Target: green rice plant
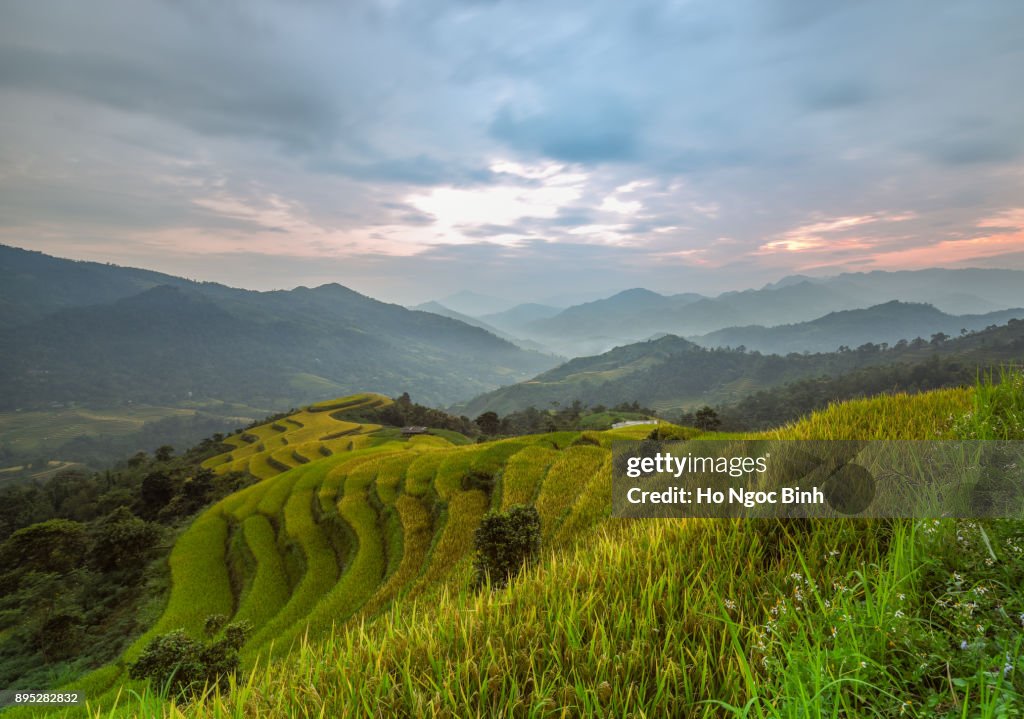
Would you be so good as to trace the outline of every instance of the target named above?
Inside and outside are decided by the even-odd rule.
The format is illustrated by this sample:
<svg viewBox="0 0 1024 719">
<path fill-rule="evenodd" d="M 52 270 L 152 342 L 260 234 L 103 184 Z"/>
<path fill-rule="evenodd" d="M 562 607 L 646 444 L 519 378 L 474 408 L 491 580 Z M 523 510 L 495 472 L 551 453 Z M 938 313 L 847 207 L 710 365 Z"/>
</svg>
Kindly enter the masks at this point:
<svg viewBox="0 0 1024 719">
<path fill-rule="evenodd" d="M 413 496 L 420 497 L 427 495 L 434 485 L 435 477 L 441 463 L 447 456 L 447 452 L 426 452 L 415 459 L 409 466 L 406 473 L 405 486 L 405 491 Z"/>
<path fill-rule="evenodd" d="M 265 644 L 279 638 L 291 626 L 305 617 L 316 603 L 337 581 L 339 570 L 335 553 L 324 533 L 314 520 L 313 515 L 314 496 L 323 477 L 321 473 L 307 471 L 299 475 L 292 488 L 283 509 L 284 527 L 288 539 L 301 549 L 305 564 L 302 576 L 284 607 L 268 622 L 254 634 L 245 647 L 245 651 L 248 656 Z M 275 650 L 287 650 L 289 646 L 276 642 Z M 316 465 L 304 465 L 297 473 Z"/>
<path fill-rule="evenodd" d="M 274 519 L 281 515 L 286 502 L 291 494 L 295 483 L 309 471 L 309 466 L 305 465 L 288 472 L 272 478 L 261 483 L 268 486 L 256 507 L 256 511 Z"/>
<path fill-rule="evenodd" d="M 286 642 L 309 631 L 320 634 L 345 620 L 360 608 L 374 593 L 383 579 L 385 567 L 384 548 L 376 511 L 368 501 L 368 491 L 376 472 L 368 462 L 358 468 L 346 481 L 343 495 L 338 504 L 338 513 L 352 529 L 356 536 L 357 548 L 354 556 L 338 582 L 319 601 L 306 618 L 301 621 L 282 637 Z"/>
<path fill-rule="evenodd" d="M 247 546 L 256 561 L 256 572 L 248 592 L 242 600 L 233 620 L 237 621 L 244 620 L 248 621 L 255 627 L 261 627 L 275 615 L 287 602 L 290 594 L 285 567 L 278 550 L 273 528 L 267 518 L 259 514 L 254 514 L 243 521 L 242 528 Z"/>
<path fill-rule="evenodd" d="M 468 561 L 463 562 L 466 568 L 465 577 L 456 579 L 450 576 L 451 572 L 461 560 L 468 560 L 472 550 L 472 540 L 473 534 L 490 505 L 487 495 L 479 490 L 456 492 L 449 498 L 437 541 L 430 551 L 428 563 L 420 579 L 412 590 L 413 596 L 434 589 L 434 585 L 444 579 L 451 586 L 466 586 L 468 582 Z"/>
<path fill-rule="evenodd" d="M 419 449 L 446 449 L 457 445 L 442 437 L 429 435 L 422 435 L 410 437 L 407 442 L 409 446 Z"/>
<path fill-rule="evenodd" d="M 345 469 L 344 465 L 333 465 L 327 471 L 317 493 L 321 514 L 329 514 L 336 511 L 337 498 L 341 488 L 341 484 L 344 480 L 345 476 Z"/>
<path fill-rule="evenodd" d="M 433 536 L 433 522 L 430 512 L 419 499 L 407 494 L 401 494 L 394 504 L 401 522 L 402 538 L 402 551 L 401 560 L 397 568 L 374 594 L 361 611 L 362 616 L 369 617 L 399 596 L 424 568 Z"/>
<path fill-rule="evenodd" d="M 249 669 L 229 695 L 212 693 L 186 708 L 158 702 L 141 691 L 125 700 L 120 714 L 217 717 L 507 716 L 872 717 L 1006 717 L 1022 715 L 1020 613 L 1024 611 L 1024 560 L 1019 524 L 842 520 L 618 520 L 606 518 L 610 484 L 607 448 L 592 446 L 565 447 L 563 438 L 523 440 L 532 445 L 494 464 L 506 491 L 525 495 L 537 480 L 524 457 L 551 463 L 536 502 L 546 522 L 542 561 L 500 591 L 466 592 L 473 531 L 489 504 L 484 492 L 460 490 L 462 476 L 495 445 L 427 453 L 410 459 L 405 475 L 406 492 L 393 499 L 404 533 L 399 567 L 385 580 L 386 544 L 369 489 L 376 478 L 387 496 L 392 485 L 380 475 L 393 457 L 359 458 L 346 465 L 333 458 L 309 465 L 326 481 L 339 466 L 346 470 L 342 512 L 360 546 L 342 579 L 273 636 L 282 640 L 303 637 L 290 655 Z M 889 396 L 836 406 L 767 436 L 828 438 L 873 437 L 920 439 L 949 436 L 964 426 L 961 416 L 981 405 L 998 417 L 1016 417 L 1018 396 L 986 398 L 977 390 Z M 434 534 L 429 503 L 434 476 L 445 498 Z M 316 485 L 313 476 L 305 506 L 311 513 Z M 363 536 L 378 550 L 365 551 Z M 1002 392 L 1021 392 L 1005 382 Z M 343 621 L 355 611 L 361 621 Z"/>
<path fill-rule="evenodd" d="M 293 455 L 295 449 L 290 445 L 271 452 L 268 462 L 274 466 L 279 466 L 284 467 L 281 471 L 286 471 L 303 463 L 297 461 Z"/>
<path fill-rule="evenodd" d="M 950 389 L 912 395 L 902 393 L 832 404 L 827 408 L 793 424 L 772 432 L 765 432 L 763 436 L 784 439 L 878 439 L 917 438 L 946 439 L 952 436 L 954 420 L 969 411 L 974 393 L 969 389 Z"/>
<path fill-rule="evenodd" d="M 402 454 L 389 458 L 382 463 L 376 478 L 375 491 L 380 502 L 387 507 L 394 504 L 399 494 L 399 489 L 405 478 L 406 471 L 416 456 L 410 451 Z"/>
<path fill-rule="evenodd" d="M 584 445 L 570 447 L 552 464 L 545 477 L 536 501 L 536 506 L 541 518 L 544 541 L 552 539 L 558 526 L 569 512 L 572 504 L 583 489 L 601 469 L 608 455 L 608 451 L 599 447 Z"/>
<path fill-rule="evenodd" d="M 477 457 L 482 451 L 476 446 L 448 451 L 439 466 L 434 481 L 434 488 L 441 500 L 445 501 L 461 490 L 463 485 L 463 480 L 469 471 Z"/>
<path fill-rule="evenodd" d="M 157 623 L 126 650 L 124 657 L 132 660 L 152 638 L 161 633 L 181 628 L 196 635 L 202 631 L 206 617 L 212 614 L 232 615 L 234 608 L 234 598 L 225 558 L 228 536 L 228 523 L 222 515 L 220 506 L 216 505 L 201 515 L 177 540 L 169 558 L 171 577 L 171 589 L 167 606 Z"/>
<path fill-rule="evenodd" d="M 559 527 L 554 538 L 556 544 L 569 542 L 580 536 L 583 536 L 585 531 L 610 516 L 611 511 L 612 466 L 610 453 L 606 453 L 605 459 L 598 470 L 591 475 L 576 498 L 567 516 Z"/>
<path fill-rule="evenodd" d="M 503 510 L 515 504 L 532 504 L 543 479 L 549 468 L 559 455 L 557 451 L 545 447 L 533 445 L 522 449 L 508 459 L 502 474 L 502 486 L 501 506 Z"/>
<path fill-rule="evenodd" d="M 497 475 L 503 471 L 510 457 L 529 445 L 528 443 L 517 439 L 509 439 L 483 445 L 483 449 L 476 452 L 470 469 L 474 471 L 492 475 Z"/>
<path fill-rule="evenodd" d="M 274 450 L 267 450 L 258 453 L 249 458 L 246 470 L 254 476 L 260 479 L 270 479 L 291 468 L 287 465 L 284 465 L 271 457 Z"/>
</svg>

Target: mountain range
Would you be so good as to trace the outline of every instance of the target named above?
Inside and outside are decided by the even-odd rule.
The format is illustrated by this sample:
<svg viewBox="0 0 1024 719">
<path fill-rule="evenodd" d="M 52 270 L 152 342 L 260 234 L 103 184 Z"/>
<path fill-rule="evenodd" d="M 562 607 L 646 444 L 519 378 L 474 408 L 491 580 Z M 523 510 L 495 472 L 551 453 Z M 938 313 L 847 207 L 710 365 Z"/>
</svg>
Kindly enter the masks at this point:
<svg viewBox="0 0 1024 719">
<path fill-rule="evenodd" d="M 286 407 L 330 395 L 370 388 L 390 395 L 408 391 L 424 402 L 447 404 L 532 375 L 554 364 L 553 358 L 526 351 L 482 329 L 452 319 L 375 300 L 336 284 L 287 291 L 257 292 L 116 266 L 56 259 L 34 252 L 0 246 L 0 346 L 4 347 L 4 369 L 0 376 L 0 409 L 47 407 L 55 403 L 176 403 L 216 399 L 250 402 L 257 406 Z"/>
<path fill-rule="evenodd" d="M 827 278 L 789 277 L 759 289 L 724 293 L 712 298 L 689 292 L 666 295 L 639 288 L 621 292 L 608 298 L 570 307 L 553 316 L 535 319 L 518 327 L 516 335 L 536 341 L 558 353 L 570 356 L 601 353 L 615 346 L 648 339 L 663 334 L 700 336 L 726 328 L 756 325 L 766 327 L 807 322 L 833 312 L 868 308 L 891 300 L 930 304 L 941 311 L 954 314 L 978 314 L 1024 306 L 1024 271 L 992 269 L 930 269 L 917 271 L 849 273 Z"/>
<path fill-rule="evenodd" d="M 705 347 L 741 347 L 766 353 L 785 354 L 792 352 L 830 352 L 842 346 L 855 347 L 865 343 L 879 343 L 894 344 L 901 340 L 909 340 L 919 337 L 927 339 L 938 333 L 954 336 L 983 329 L 992 325 L 1001 325 L 1014 318 L 1024 318 L 1024 309 L 1017 308 L 970 315 L 955 315 L 944 313 L 932 305 L 923 303 L 908 303 L 894 300 L 871 308 L 833 312 L 808 322 L 766 327 L 756 325 L 727 328 L 689 339 Z"/>
<path fill-rule="evenodd" d="M 671 334 L 653 340 L 621 346 L 599 355 L 574 359 L 524 382 L 488 392 L 467 403 L 456 405 L 452 410 L 471 416 L 490 410 L 502 415 L 532 407 L 549 409 L 579 401 L 587 405 L 612 405 L 634 401 L 664 413 L 711 404 L 734 403 L 759 391 L 807 378 L 836 377 L 862 368 L 902 364 L 917 365 L 940 358 L 971 368 L 971 378 L 983 367 L 1009 362 L 1019 363 L 1024 354 L 1024 320 L 1012 319 L 1005 324 L 953 339 L 921 338 L 886 348 L 874 343 L 837 352 L 817 353 L 764 354 L 737 349 L 709 349 Z"/>
</svg>

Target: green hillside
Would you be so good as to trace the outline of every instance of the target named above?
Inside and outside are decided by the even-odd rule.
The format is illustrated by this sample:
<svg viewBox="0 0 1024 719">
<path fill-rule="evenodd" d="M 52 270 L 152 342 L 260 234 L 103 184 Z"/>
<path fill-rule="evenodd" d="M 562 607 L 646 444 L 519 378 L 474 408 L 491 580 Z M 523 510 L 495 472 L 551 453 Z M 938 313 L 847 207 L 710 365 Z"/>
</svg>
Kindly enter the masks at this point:
<svg viewBox="0 0 1024 719">
<path fill-rule="evenodd" d="M 406 391 L 431 404 L 448 404 L 530 376 L 555 364 L 554 358 L 520 348 L 479 328 L 445 317 L 376 300 L 337 284 L 283 291 L 256 292 L 114 266 L 73 262 L 0 245 L 0 346 L 4 346 L 4 370 L 0 375 L 0 411 L 47 410 L 74 404 L 102 408 L 141 404 L 181 408 L 221 401 L 278 409 L 298 406 L 326 396 L 373 390 L 396 396 Z"/>
<path fill-rule="evenodd" d="M 313 406 L 229 439 L 232 451 L 206 461 L 216 471 L 248 468 L 264 480 L 225 498 L 198 517 L 177 542 L 170 557 L 172 587 L 164 615 L 120 660 L 73 685 L 89 692 L 94 716 L 480 716 L 1001 716 L 952 711 L 966 702 L 983 707 L 1019 705 L 1020 677 L 991 680 L 990 664 L 1024 659 L 1017 633 L 1024 600 L 1019 523 L 928 522 L 836 521 L 829 522 L 610 520 L 610 442 L 645 436 L 649 428 L 545 434 L 460 446 L 431 434 L 402 440 L 395 431 L 346 422 L 345 411 L 388 401 L 379 396 L 361 395 Z M 1024 379 L 1011 376 L 1001 386 L 888 396 L 838 405 L 769 434 L 781 438 L 855 438 L 1018 437 L 1024 405 Z M 212 613 L 249 621 L 255 628 L 242 649 L 243 670 L 233 691 L 181 705 L 169 704 L 140 682 L 126 682 L 125 667 L 152 637 L 180 627 L 197 636 Z M 486 511 L 518 503 L 534 504 L 541 516 L 543 561 L 502 591 L 470 592 L 472 535 Z M 967 631 L 976 649 L 949 659 Z"/>
<path fill-rule="evenodd" d="M 764 354 L 737 349 L 707 349 L 674 335 L 619 347 L 597 356 L 576 358 L 524 382 L 496 389 L 455 407 L 457 411 L 472 417 L 489 410 L 503 415 L 532 406 L 546 410 L 555 401 L 564 406 L 578 400 L 587 405 L 610 405 L 634 401 L 657 409 L 665 416 L 678 416 L 679 409 L 690 409 L 706 404 L 733 404 L 759 391 L 806 379 L 839 377 L 859 369 L 895 365 L 914 365 L 938 359 L 963 370 L 944 386 L 973 382 L 977 368 L 1024 361 L 1024 321 L 1013 319 L 1001 326 L 993 326 L 956 339 L 940 338 L 898 342 L 890 347 L 869 343 L 835 352 L 813 353 Z M 875 391 L 913 388 L 889 385 Z"/>
</svg>

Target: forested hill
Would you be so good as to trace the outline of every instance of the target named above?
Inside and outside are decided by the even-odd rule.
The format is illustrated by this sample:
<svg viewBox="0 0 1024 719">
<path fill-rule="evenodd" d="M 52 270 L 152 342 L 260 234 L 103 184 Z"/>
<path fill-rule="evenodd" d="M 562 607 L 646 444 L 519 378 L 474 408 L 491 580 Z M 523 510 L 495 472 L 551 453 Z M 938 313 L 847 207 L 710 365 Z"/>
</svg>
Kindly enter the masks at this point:
<svg viewBox="0 0 1024 719">
<path fill-rule="evenodd" d="M 808 378 L 836 377 L 863 367 L 921 363 L 939 357 L 974 369 L 1006 362 L 1017 363 L 1024 361 L 1024 321 L 1012 319 L 1009 323 L 953 339 L 942 336 L 899 342 L 888 349 L 872 342 L 840 352 L 775 355 L 731 349 L 707 349 L 671 334 L 660 339 L 618 347 L 601 355 L 574 359 L 526 382 L 492 391 L 454 409 L 471 417 L 489 410 L 503 415 L 532 406 L 546 410 L 556 403 L 563 405 L 578 400 L 587 405 L 613 405 L 634 400 L 665 413 L 706 404 L 730 404 L 759 391 Z"/>
<path fill-rule="evenodd" d="M 890 302 L 863 309 L 833 312 L 811 321 L 770 327 L 752 326 L 731 327 L 690 339 L 705 347 L 745 347 L 750 350 L 772 353 L 808 352 L 831 352 L 842 346 L 856 347 L 866 343 L 883 343 L 894 344 L 900 340 L 918 337 L 929 338 L 938 333 L 954 336 L 1005 323 L 1011 319 L 1024 318 L 1024 309 L 1019 308 L 994 311 L 982 314 L 955 315 L 946 313 L 927 303 Z"/>
<path fill-rule="evenodd" d="M 118 267 L 60 260 L 12 248 L 1 248 L 0 287 L 4 287 L 0 343 L 4 348 L 4 370 L 0 375 L 0 410 L 78 403 L 112 404 L 125 402 L 167 404 L 216 399 L 269 407 L 283 407 L 366 388 L 393 395 L 407 390 L 426 403 L 446 404 L 525 378 L 551 366 L 553 359 L 522 349 L 479 328 L 444 317 L 374 300 L 337 284 L 275 292 L 254 292 Z M 48 298 L 49 290 L 62 286 L 59 299 Z M 24 295 L 10 292 L 11 285 L 26 288 Z"/>
</svg>

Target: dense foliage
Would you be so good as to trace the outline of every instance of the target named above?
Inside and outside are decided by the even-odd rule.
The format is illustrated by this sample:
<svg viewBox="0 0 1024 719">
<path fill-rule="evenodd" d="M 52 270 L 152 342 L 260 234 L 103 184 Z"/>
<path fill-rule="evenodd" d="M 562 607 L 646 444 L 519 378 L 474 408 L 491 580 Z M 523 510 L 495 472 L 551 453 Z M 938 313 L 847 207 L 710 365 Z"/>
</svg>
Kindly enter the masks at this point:
<svg viewBox="0 0 1024 719">
<path fill-rule="evenodd" d="M 535 561 L 539 555 L 541 542 L 541 528 L 540 515 L 535 507 L 526 505 L 514 505 L 503 511 L 492 511 L 485 515 L 474 533 L 473 542 L 476 555 L 474 559 L 474 586 L 478 588 L 484 586 L 499 588 L 506 586 L 521 570 Z"/>
<path fill-rule="evenodd" d="M 152 455 L 140 453 L 104 472 L 88 472 L 76 469 L 61 472 L 45 482 L 16 484 L 0 491 L 0 686 L 49 686 L 55 676 L 71 677 L 114 658 L 131 638 L 147 628 L 151 603 L 159 601 L 167 579 L 163 562 L 183 521 L 207 504 L 244 486 L 250 479 L 238 474 L 219 476 L 199 466 L 206 457 L 222 449 L 213 437 L 178 457 L 169 446 L 162 446 Z"/>
</svg>

